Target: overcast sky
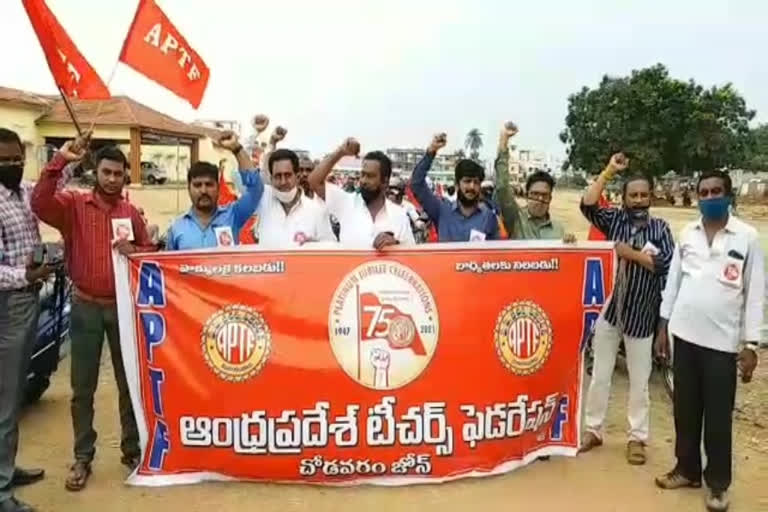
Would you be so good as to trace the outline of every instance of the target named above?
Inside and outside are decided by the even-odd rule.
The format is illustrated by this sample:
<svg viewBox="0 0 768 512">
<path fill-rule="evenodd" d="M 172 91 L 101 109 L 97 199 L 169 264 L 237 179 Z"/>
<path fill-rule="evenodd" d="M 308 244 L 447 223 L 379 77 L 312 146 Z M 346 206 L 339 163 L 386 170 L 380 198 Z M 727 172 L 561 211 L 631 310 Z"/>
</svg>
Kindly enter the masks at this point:
<svg viewBox="0 0 768 512">
<path fill-rule="evenodd" d="M 251 115 L 261 111 L 289 129 L 287 146 L 310 149 L 316 156 L 333 148 L 346 136 L 358 136 L 365 150 L 399 146 L 426 146 L 434 132 L 447 131 L 451 148 L 461 145 L 468 130 L 477 126 L 486 137 L 484 155 L 489 156 L 502 121 L 513 118 L 521 128 L 518 145 L 560 154 L 565 153 L 557 134 L 563 129 L 568 95 L 584 85 L 595 86 L 603 74 L 622 75 L 633 69 L 663 62 L 677 78 L 693 78 L 707 86 L 731 81 L 758 113 L 756 121 L 768 122 L 768 2 L 764 0 L 568 0 L 550 1 L 466 0 L 156 0 L 211 68 L 211 79 L 199 111 L 124 65 L 119 65 L 110 86 L 113 94 L 126 94 L 158 110 L 188 122 L 196 118 L 238 119 L 249 135 Z M 112 71 L 138 0 L 47 0 L 49 5 L 84 55 L 106 81 Z M 2 0 L 0 10 L 0 85 L 54 94 L 55 88 L 37 40 L 19 0 Z"/>
</svg>

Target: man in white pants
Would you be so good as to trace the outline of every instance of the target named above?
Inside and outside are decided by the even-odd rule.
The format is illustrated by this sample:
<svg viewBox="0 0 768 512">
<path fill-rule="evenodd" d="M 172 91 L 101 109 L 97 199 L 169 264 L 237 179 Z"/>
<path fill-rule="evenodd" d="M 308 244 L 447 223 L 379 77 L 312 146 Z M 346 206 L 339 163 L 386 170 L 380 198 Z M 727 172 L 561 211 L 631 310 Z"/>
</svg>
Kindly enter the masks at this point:
<svg viewBox="0 0 768 512">
<path fill-rule="evenodd" d="M 623 208 L 599 208 L 599 199 L 607 182 L 628 167 L 629 160 L 621 153 L 613 156 L 606 168 L 585 193 L 581 205 L 582 212 L 589 221 L 615 243 L 619 266 L 612 296 L 595 325 L 593 341 L 594 360 L 593 371 L 586 404 L 586 434 L 582 440 L 581 453 L 603 445 L 603 424 L 606 416 L 613 372 L 620 343 L 624 342 L 630 382 L 628 413 L 629 430 L 626 457 L 629 464 L 640 465 L 646 463 L 645 446 L 649 437 L 649 418 L 650 404 L 648 384 L 652 368 L 652 342 L 656 327 L 661 294 L 674 249 L 674 244 L 670 228 L 664 220 L 648 216 L 653 187 L 650 178 L 639 175 L 631 176 L 624 180 L 622 194 Z"/>
</svg>

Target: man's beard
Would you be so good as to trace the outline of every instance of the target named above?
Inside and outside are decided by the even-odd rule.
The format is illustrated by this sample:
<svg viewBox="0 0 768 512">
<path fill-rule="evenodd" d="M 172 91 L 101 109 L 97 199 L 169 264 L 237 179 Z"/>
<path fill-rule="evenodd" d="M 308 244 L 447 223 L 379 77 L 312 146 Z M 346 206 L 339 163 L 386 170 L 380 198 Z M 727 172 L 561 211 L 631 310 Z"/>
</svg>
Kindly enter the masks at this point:
<svg viewBox="0 0 768 512">
<path fill-rule="evenodd" d="M 97 181 L 94 185 L 94 190 L 100 195 L 106 199 L 111 200 L 121 197 L 122 193 L 122 187 L 117 190 L 116 192 L 112 193 L 106 191 Z"/>
<path fill-rule="evenodd" d="M 473 198 L 469 198 L 459 189 L 457 192 L 457 199 L 462 206 L 467 207 L 471 207 L 476 206 L 479 202 L 480 198 L 479 194 Z"/>
<path fill-rule="evenodd" d="M 196 209 L 200 211 L 208 213 L 213 211 L 216 206 L 216 202 L 210 196 L 206 195 L 198 198 L 195 204 Z M 208 198 L 208 203 L 204 204 L 200 204 L 203 197 Z"/>
<path fill-rule="evenodd" d="M 372 190 L 362 187 L 360 189 L 360 193 L 362 197 L 366 204 L 369 204 L 373 201 L 378 198 L 381 193 L 382 189 L 381 188 Z"/>
</svg>

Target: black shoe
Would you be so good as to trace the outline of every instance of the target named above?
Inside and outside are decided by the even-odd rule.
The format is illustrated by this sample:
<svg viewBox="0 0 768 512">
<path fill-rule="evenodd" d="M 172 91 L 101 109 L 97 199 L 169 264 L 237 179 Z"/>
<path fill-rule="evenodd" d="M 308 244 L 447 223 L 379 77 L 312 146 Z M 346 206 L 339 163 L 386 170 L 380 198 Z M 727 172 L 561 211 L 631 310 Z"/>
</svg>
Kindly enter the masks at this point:
<svg viewBox="0 0 768 512">
<path fill-rule="evenodd" d="M 121 463 L 132 471 L 134 471 L 139 465 L 141 461 L 141 457 L 138 455 L 133 456 L 123 455 L 121 459 Z"/>
<path fill-rule="evenodd" d="M 43 479 L 45 474 L 44 469 L 24 469 L 16 467 L 12 478 L 11 485 L 15 487 L 29 485 L 37 482 Z"/>
<path fill-rule="evenodd" d="M 36 512 L 36 509 L 35 509 L 29 505 L 19 501 L 16 498 L 12 497 L 4 501 L 0 502 L 0 512 Z"/>
</svg>

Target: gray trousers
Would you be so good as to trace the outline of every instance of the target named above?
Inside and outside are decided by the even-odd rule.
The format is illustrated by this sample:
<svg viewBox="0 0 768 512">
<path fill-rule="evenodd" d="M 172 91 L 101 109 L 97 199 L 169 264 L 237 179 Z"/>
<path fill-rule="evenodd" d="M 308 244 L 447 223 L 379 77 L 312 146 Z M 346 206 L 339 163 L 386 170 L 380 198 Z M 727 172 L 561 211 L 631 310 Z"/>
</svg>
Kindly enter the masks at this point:
<svg viewBox="0 0 768 512">
<path fill-rule="evenodd" d="M 76 461 L 91 462 L 95 456 L 97 435 L 93 425 L 94 415 L 94 396 L 97 389 L 102 350 L 105 334 L 109 345 L 115 378 L 118 390 L 118 404 L 122 435 L 121 440 L 121 451 L 126 458 L 140 455 L 138 432 L 133 412 L 121 354 L 118 322 L 116 306 L 107 306 L 88 302 L 76 296 L 72 300 L 70 328 L 71 348 L 71 383 L 72 391 L 71 410 L 74 434 L 74 453 Z"/>
<path fill-rule="evenodd" d="M 39 292 L 37 288 L 21 291 L 0 291 L 0 502 L 5 501 L 12 496 L 11 482 L 13 476 L 18 444 L 18 422 L 20 408 L 26 383 L 26 377 L 36 338 L 38 318 L 40 313 Z"/>
</svg>

